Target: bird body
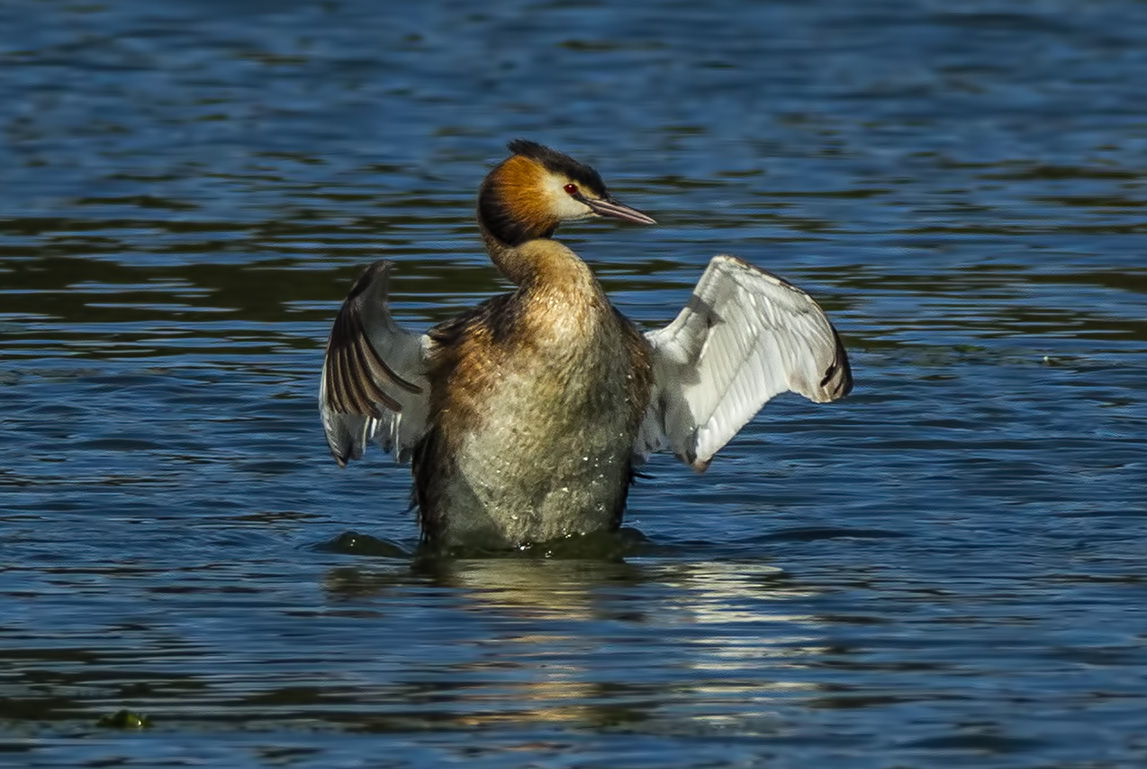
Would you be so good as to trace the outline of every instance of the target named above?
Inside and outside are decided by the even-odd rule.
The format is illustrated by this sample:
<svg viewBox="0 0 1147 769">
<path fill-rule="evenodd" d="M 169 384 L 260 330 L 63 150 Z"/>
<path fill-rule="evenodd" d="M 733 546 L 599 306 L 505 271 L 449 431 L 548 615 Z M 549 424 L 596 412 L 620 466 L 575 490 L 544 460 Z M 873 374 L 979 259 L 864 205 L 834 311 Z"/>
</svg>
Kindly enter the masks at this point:
<svg viewBox="0 0 1147 769">
<path fill-rule="evenodd" d="M 555 241 L 534 239 L 526 250 L 530 259 L 552 262 L 545 280 L 526 281 L 515 293 L 495 298 L 474 311 L 430 331 L 435 347 L 429 362 L 430 400 L 429 429 L 413 458 L 413 472 L 422 528 L 433 539 L 495 548 L 555 539 L 568 533 L 613 528 L 620 522 L 628 490 L 631 455 L 652 382 L 648 348 L 641 334 L 611 306 L 586 265 L 574 253 Z"/>
<path fill-rule="evenodd" d="M 336 319 L 328 345 L 320 391 L 320 407 L 330 449 L 340 464 L 357 457 L 372 439 L 411 464 L 423 538 L 432 544 L 503 548 L 618 527 L 621 522 L 634 465 L 652 452 L 666 447 L 697 469 L 705 469 L 712 457 L 772 395 L 792 389 L 820 402 L 842 397 L 852 387 L 847 358 L 837 334 L 814 301 L 800 290 L 733 257 L 715 257 L 679 318 L 663 329 L 643 335 L 612 306 L 587 264 L 551 236 L 561 221 L 603 215 L 649 224 L 654 220 L 612 199 L 595 170 L 547 147 L 519 140 L 510 144 L 512 156 L 489 173 L 479 192 L 478 219 L 491 261 L 518 287 L 420 335 L 398 327 L 385 307 L 390 262 L 374 263 L 356 283 Z"/>
</svg>

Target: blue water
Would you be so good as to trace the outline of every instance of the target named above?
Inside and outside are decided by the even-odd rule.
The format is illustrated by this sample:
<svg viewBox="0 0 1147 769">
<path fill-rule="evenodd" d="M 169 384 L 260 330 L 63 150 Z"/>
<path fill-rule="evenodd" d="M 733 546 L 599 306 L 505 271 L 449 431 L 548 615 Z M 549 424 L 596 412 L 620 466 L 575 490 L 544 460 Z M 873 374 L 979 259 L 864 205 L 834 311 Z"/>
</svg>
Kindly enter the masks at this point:
<svg viewBox="0 0 1147 769">
<path fill-rule="evenodd" d="M 34 767 L 682 767 L 997 767 L 1106 769 L 1147 763 L 1147 229 L 1146 4 L 1134 1 L 585 3 L 137 2 L 114 3 L 16 2 L 0 5 L 0 766 Z M 337 307 L 361 266 L 381 256 L 395 260 L 394 309 L 406 325 L 421 329 L 506 288 L 482 253 L 472 213 L 477 184 L 516 136 L 544 141 L 596 166 L 619 198 L 657 217 L 658 228 L 599 222 L 566 227 L 560 237 L 591 262 L 617 306 L 651 329 L 674 317 L 711 254 L 733 252 L 806 287 L 830 313 L 850 349 L 857 389 L 841 403 L 817 407 L 791 395 L 770 403 L 702 476 L 659 456 L 631 494 L 627 538 L 485 559 L 419 558 L 407 471 L 380 455 L 342 471 L 329 459 L 314 407 L 322 347 Z M 98 719 L 125 708 L 150 716 L 149 730 L 100 728 Z"/>
</svg>

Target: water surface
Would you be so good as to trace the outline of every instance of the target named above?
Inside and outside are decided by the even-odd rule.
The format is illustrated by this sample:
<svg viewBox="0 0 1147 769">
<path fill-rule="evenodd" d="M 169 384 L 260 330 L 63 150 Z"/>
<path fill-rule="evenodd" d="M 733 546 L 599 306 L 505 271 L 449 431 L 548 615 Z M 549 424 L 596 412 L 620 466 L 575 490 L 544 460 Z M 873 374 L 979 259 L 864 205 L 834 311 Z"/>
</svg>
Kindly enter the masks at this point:
<svg viewBox="0 0 1147 769">
<path fill-rule="evenodd" d="M 1147 67 L 1147 5 L 1129 0 L 947 3 L 599 3 L 407 4 L 399 11 L 371 2 L 181 3 L 13 3 L 0 8 L 2 206 L 0 217 L 0 761 L 22 766 L 407 767 L 461 762 L 478 767 L 1140 767 L 1147 759 L 1147 549 L 1147 366 L 1143 80 Z M 732 251 L 809 289 L 831 313 L 851 352 L 858 388 L 842 403 L 817 408 L 793 396 L 777 399 L 700 475 L 659 456 L 631 495 L 628 541 L 501 558 L 417 558 L 406 471 L 380 456 L 342 471 L 328 458 L 314 406 L 322 346 L 337 306 L 361 266 L 382 255 L 397 261 L 394 306 L 404 323 L 422 328 L 505 288 L 482 254 L 472 215 L 475 187 L 517 135 L 549 143 L 596 165 L 619 198 L 657 217 L 656 229 L 603 222 L 567 227 L 561 237 L 592 263 L 619 308 L 651 329 L 675 315 L 711 254 Z M 144 732 L 97 728 L 97 720 L 126 707 L 153 718 Z"/>
</svg>

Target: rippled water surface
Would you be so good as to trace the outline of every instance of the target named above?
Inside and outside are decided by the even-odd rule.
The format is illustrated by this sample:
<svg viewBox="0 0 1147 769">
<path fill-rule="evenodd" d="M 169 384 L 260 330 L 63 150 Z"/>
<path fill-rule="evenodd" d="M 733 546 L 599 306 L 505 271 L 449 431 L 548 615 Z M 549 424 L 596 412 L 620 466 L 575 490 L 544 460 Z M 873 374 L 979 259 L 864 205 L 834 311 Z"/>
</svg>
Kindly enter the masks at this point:
<svg viewBox="0 0 1147 769">
<path fill-rule="evenodd" d="M 28 2 L 0 4 L 0 765 L 18 766 L 573 767 L 1139 767 L 1147 763 L 1147 192 L 1147 4 L 1130 0 L 999 2 L 378 3 L 370 2 Z M 600 221 L 566 228 L 561 237 L 592 263 L 617 305 L 650 328 L 672 318 L 712 253 L 734 252 L 805 286 L 828 308 L 851 351 L 857 390 L 832 407 L 778 398 L 700 475 L 660 457 L 631 494 L 628 538 L 502 558 L 417 558 L 406 471 L 379 455 L 341 471 L 329 458 L 313 406 L 323 342 L 337 306 L 360 267 L 382 254 L 397 261 L 394 308 L 408 326 L 424 327 L 504 288 L 477 241 L 472 202 L 479 181 L 516 135 L 548 142 L 596 165 L 620 198 L 658 217 L 656 229 Z M 96 726 L 123 707 L 152 718 L 141 731 Z"/>
</svg>

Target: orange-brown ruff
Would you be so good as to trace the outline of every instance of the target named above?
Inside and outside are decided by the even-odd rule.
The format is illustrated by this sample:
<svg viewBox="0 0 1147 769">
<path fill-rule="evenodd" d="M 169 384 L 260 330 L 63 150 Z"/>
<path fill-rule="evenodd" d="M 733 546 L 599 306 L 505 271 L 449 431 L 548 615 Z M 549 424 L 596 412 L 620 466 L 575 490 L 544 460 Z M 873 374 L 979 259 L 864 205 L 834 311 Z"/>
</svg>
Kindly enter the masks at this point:
<svg viewBox="0 0 1147 769">
<path fill-rule="evenodd" d="M 343 465 L 373 439 L 413 465 L 414 489 L 424 539 L 433 544 L 502 548 L 617 527 L 621 522 L 635 461 L 666 447 L 697 469 L 704 469 L 715 454 L 772 395 L 792 389 L 819 403 L 847 395 L 852 380 L 843 344 L 822 311 L 805 292 L 742 261 L 724 256 L 714 257 L 685 310 L 666 328 L 643 334 L 613 308 L 587 264 L 551 236 L 562 221 L 604 215 L 646 224 L 653 219 L 612 199 L 595 170 L 545 146 L 519 140 L 509 145 L 513 155 L 490 172 L 479 191 L 478 220 L 490 258 L 516 288 L 420 335 L 400 328 L 385 306 L 390 263 L 373 264 L 356 283 L 335 321 L 324 362 L 320 404 L 327 440 L 337 461 Z"/>
</svg>

